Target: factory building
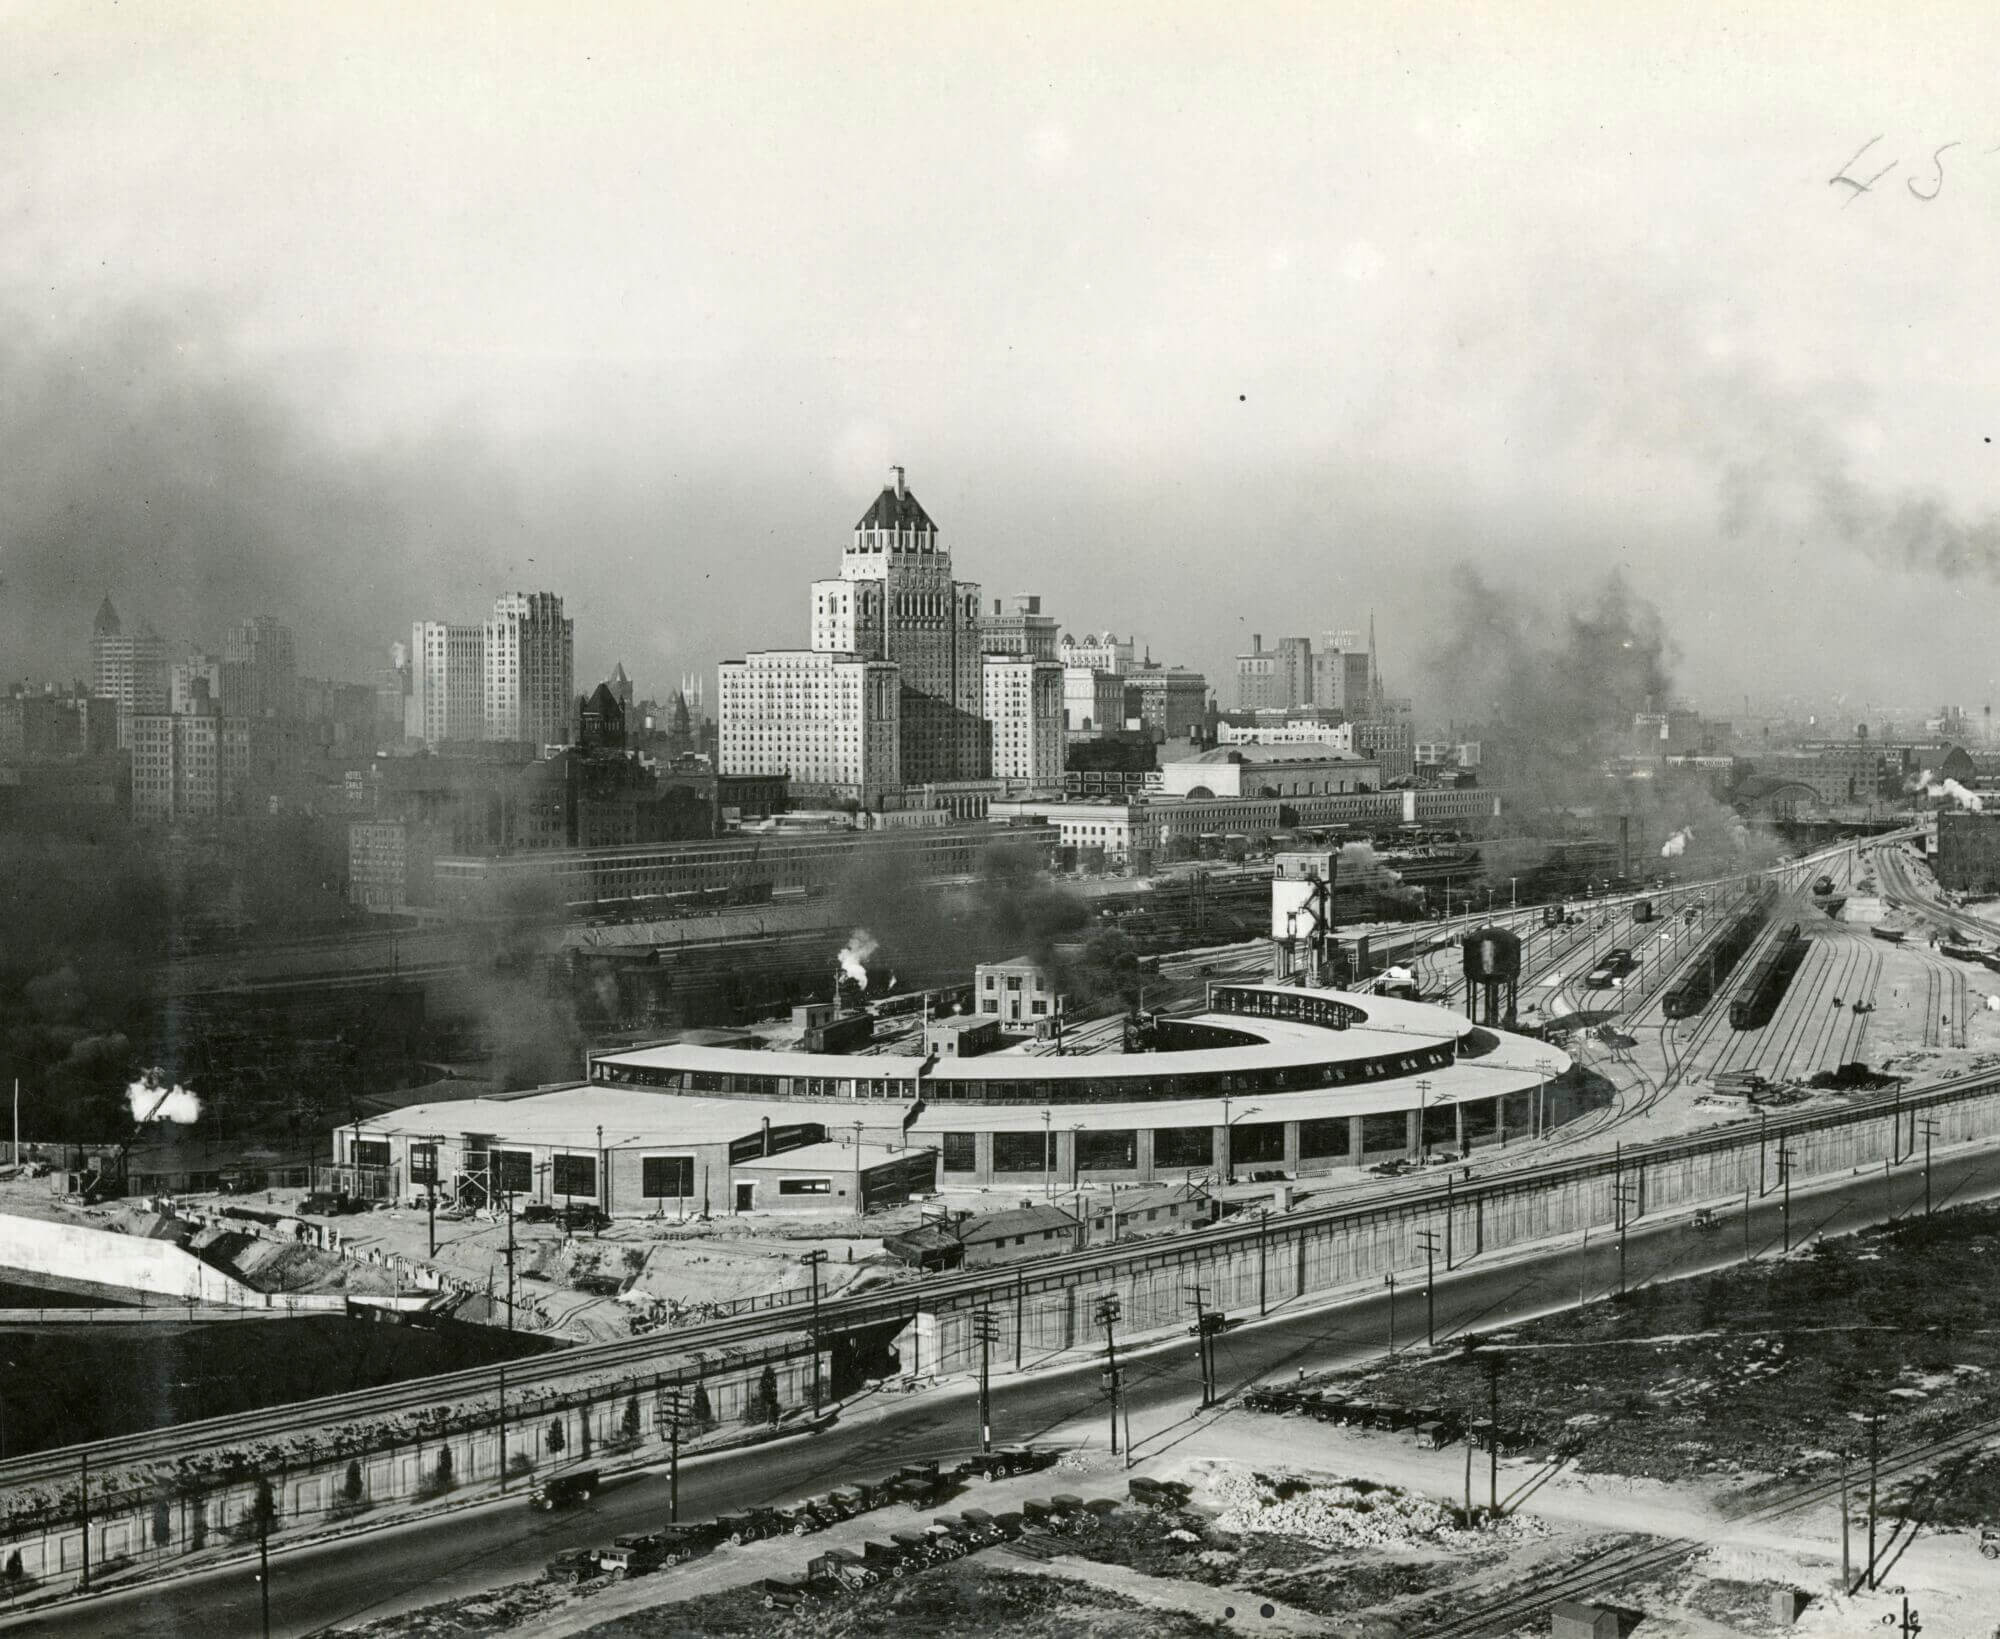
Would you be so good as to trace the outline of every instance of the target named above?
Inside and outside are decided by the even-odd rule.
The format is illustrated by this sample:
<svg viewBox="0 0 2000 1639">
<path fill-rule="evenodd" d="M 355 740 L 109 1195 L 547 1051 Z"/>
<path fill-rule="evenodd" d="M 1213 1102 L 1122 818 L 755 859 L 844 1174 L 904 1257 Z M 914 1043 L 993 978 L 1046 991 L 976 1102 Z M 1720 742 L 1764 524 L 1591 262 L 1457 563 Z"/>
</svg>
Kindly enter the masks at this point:
<svg viewBox="0 0 2000 1639">
<path fill-rule="evenodd" d="M 1946 890 L 1983 896 L 2000 894 L 2000 813 L 1945 811 L 1937 815 L 1937 843 L 1934 863 L 1937 880 Z"/>
<path fill-rule="evenodd" d="M 937 1151 L 885 1130 L 879 1121 L 834 1124 L 721 1100 L 673 1108 L 653 1094 L 588 1085 L 534 1094 L 416 1104 L 344 1126 L 334 1133 L 331 1174 L 322 1183 L 366 1199 L 423 1200 L 435 1185 L 439 1198 L 481 1205 L 510 1199 L 517 1204 L 587 1205 L 618 1217 L 719 1215 L 772 1211 L 860 1212 L 903 1202 L 937 1188 Z"/>
<path fill-rule="evenodd" d="M 1248 742 L 1200 753 L 1191 758 L 1162 762 L 1161 793 L 1181 797 L 1280 798 L 1355 794 L 1380 787 L 1383 773 L 1375 762 L 1321 746 L 1268 746 Z"/>
</svg>

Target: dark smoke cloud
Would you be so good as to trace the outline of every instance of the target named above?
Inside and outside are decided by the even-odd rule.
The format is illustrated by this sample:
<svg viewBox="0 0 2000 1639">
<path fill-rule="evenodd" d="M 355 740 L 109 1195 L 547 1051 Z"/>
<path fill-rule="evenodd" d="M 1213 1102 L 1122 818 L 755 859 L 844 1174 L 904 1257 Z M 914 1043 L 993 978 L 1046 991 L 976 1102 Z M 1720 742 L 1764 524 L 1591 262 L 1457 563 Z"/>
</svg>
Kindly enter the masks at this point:
<svg viewBox="0 0 2000 1639">
<path fill-rule="evenodd" d="M 1614 573 L 1593 590 L 1561 603 L 1490 581 L 1468 564 L 1451 572 L 1447 596 L 1448 635 L 1429 658 L 1429 676 L 1454 718 L 1478 723 L 1504 764 L 1506 785 L 1536 808 L 1559 808 L 1605 800 L 1605 757 L 1629 749 L 1634 714 L 1665 707 L 1671 694 L 1672 649 L 1659 613 Z"/>
<path fill-rule="evenodd" d="M 1468 565 L 1452 574 L 1446 608 L 1450 632 L 1430 657 L 1430 674 L 1456 714 L 1476 724 L 1493 777 L 1508 790 L 1512 827 L 1530 835 L 1481 845 L 1486 878 L 1495 885 L 1533 870 L 1546 856 L 1539 839 L 1564 834 L 1575 816 L 1587 816 L 1602 834 L 1612 836 L 1606 817 L 1624 815 L 1636 875 L 1658 870 L 1661 845 L 1682 832 L 1681 869 L 1719 868 L 1766 860 L 1771 853 L 1699 779 L 1666 773 L 1647 779 L 1613 779 L 1606 764 L 1634 752 L 1634 716 L 1666 709 L 1673 701 L 1675 647 L 1658 611 L 1615 572 L 1593 587 L 1572 587 L 1556 599 L 1494 584 Z"/>
<path fill-rule="evenodd" d="M 862 863 L 843 881 L 837 899 L 843 918 L 873 935 L 879 947 L 867 962 L 872 976 L 899 973 L 907 984 L 916 971 L 940 977 L 966 978 L 977 962 L 1026 956 L 1045 966 L 1073 1009 L 1112 999 L 1128 1002 L 1137 998 L 1142 977 L 1131 942 L 1115 930 L 1095 928 L 1088 902 L 1043 873 L 1021 850 L 995 847 L 985 851 L 972 882 L 943 889 L 920 887 L 887 863 Z"/>
<path fill-rule="evenodd" d="M 1950 580 L 1977 577 L 2000 580 L 2000 513 L 1962 514 L 1940 495 L 1870 484 L 1823 411 L 1754 372 L 1738 369 L 1714 382 L 1713 417 L 1703 427 L 1703 445 L 1719 465 L 1718 496 L 1721 526 L 1733 540 L 1762 535 L 1798 536 L 1848 547 L 1891 569 L 1931 574 Z"/>
<path fill-rule="evenodd" d="M 108 591 L 130 628 L 149 620 L 166 638 L 214 644 L 226 624 L 252 614 L 273 613 L 300 630 L 302 665 L 351 674 L 379 659 L 412 619 L 439 611 L 468 617 L 492 596 L 495 562 L 521 545 L 523 532 L 508 471 L 472 439 L 448 432 L 421 442 L 340 444 L 317 428 L 276 378 L 246 360 L 229 326 L 211 309 L 120 308 L 57 331 L 14 305 L 0 307 L 0 553 L 0 644 L 16 673 L 30 667 L 65 676 L 82 668 L 92 612 Z"/>
</svg>

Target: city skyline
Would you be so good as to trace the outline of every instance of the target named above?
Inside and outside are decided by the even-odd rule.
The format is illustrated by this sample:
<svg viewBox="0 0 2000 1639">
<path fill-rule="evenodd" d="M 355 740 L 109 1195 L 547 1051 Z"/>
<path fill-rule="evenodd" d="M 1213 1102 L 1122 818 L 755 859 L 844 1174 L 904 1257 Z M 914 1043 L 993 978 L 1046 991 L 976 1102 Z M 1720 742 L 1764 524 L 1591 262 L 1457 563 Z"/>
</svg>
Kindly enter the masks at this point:
<svg viewBox="0 0 2000 1639">
<path fill-rule="evenodd" d="M 988 595 L 1036 588 L 1069 629 L 1128 628 L 1217 679 L 1252 631 L 1283 632 L 1307 565 L 1313 630 L 1373 607 L 1410 692 L 1454 630 L 1435 593 L 1458 563 L 1503 564 L 1553 602 L 1619 568 L 1664 614 L 1690 694 L 1808 693 L 1982 703 L 2000 690 L 1980 649 L 1976 590 L 1991 585 L 1988 400 L 1958 365 L 2000 338 L 1973 269 L 1993 161 L 1979 147 L 1985 89 L 1970 59 L 1944 59 L 1919 91 L 1892 23 L 1858 20 L 1797 73 L 1788 29 L 1713 9 L 1615 21 L 1556 12 L 1530 41 L 1457 36 L 1443 9 L 1274 15 L 1242 28 L 1181 6 L 1157 32 L 1032 8 L 982 19 L 867 11 L 844 27 L 803 7 L 705 23 L 699 63 L 680 50 L 672 13 L 522 11 L 470 33 L 407 14 L 290 21 L 218 5 L 26 23 L 0 84 L 13 117 L 0 297 L 11 324 L 1 431 L 18 457 L 0 489 L 0 643 L 16 676 L 60 669 L 59 637 L 112 585 L 165 632 L 218 599 L 230 618 L 274 608 L 315 633 L 308 669 L 357 676 L 417 609 L 553 585 L 587 634 L 580 669 L 677 675 L 775 640 L 745 565 L 803 580 L 890 462 L 920 471 L 949 545 L 982 562 Z M 1864 194 L 1843 167 L 1861 149 L 1895 168 Z M 862 81 L 894 90 L 863 120 L 845 90 Z M 1810 584 L 1813 620 L 1783 619 Z M 1692 124 L 1678 85 L 1705 87 Z"/>
</svg>

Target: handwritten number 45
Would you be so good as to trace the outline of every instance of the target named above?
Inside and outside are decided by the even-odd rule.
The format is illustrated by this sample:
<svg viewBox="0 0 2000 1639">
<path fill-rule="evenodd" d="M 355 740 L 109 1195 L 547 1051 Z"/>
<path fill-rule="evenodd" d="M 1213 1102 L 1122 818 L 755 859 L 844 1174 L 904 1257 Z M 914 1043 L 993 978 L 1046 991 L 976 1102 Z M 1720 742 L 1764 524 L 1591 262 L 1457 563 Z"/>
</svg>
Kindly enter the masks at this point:
<svg viewBox="0 0 2000 1639">
<path fill-rule="evenodd" d="M 1899 161 L 1894 160 L 1865 176 L 1852 174 L 1859 166 L 1865 171 L 1864 156 L 1883 139 L 1879 135 L 1863 145 L 1828 181 L 1829 186 L 1844 187 L 1850 190 L 1842 203 L 1849 205 L 1862 196 L 1873 191 L 1876 185 L 1898 167 Z M 1937 147 L 1931 155 L 1931 175 L 1925 179 L 1927 186 L 1921 186 L 1916 178 L 1905 178 L 1905 186 L 1912 197 L 1923 202 L 1933 202 L 1943 190 L 1945 175 L 1943 156 L 1946 152 L 1961 145 L 1957 140 Z M 2000 152 L 1999 147 L 1988 152 Z"/>
</svg>

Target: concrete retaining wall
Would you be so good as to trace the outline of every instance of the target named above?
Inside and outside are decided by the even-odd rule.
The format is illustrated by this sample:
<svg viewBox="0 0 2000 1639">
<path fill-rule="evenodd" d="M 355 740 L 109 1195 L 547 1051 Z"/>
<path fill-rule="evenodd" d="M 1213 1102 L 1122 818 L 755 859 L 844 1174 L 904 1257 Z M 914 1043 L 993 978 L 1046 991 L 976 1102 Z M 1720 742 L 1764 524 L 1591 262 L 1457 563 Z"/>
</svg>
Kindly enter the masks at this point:
<svg viewBox="0 0 2000 1639">
<path fill-rule="evenodd" d="M 1433 1236 L 1438 1271 L 1537 1242 L 1616 1231 L 1620 1193 L 1629 1219 L 1779 1193 L 1788 1166 L 1793 1185 L 1898 1164 L 1921 1165 L 1923 1133 L 1918 1112 L 1906 1110 L 1776 1139 L 1747 1126 L 1734 1146 L 1621 1167 L 1613 1173 L 1507 1188 L 1505 1179 L 1481 1180 L 1461 1202 L 1388 1206 L 1359 1218 L 1301 1223 L 1271 1212 L 1257 1241 L 1224 1247 L 1166 1241 L 1133 1244 L 1133 1265 L 1092 1279 L 1089 1285 L 1037 1291 L 1034 1266 L 1025 1267 L 1014 1290 L 987 1300 L 999 1324 L 994 1363 L 1021 1366 L 1102 1339 L 1093 1315 L 1098 1297 L 1113 1293 L 1120 1300 L 1119 1336 L 1138 1336 L 1193 1325 L 1192 1290 L 1202 1288 L 1204 1305 L 1239 1317 L 1339 1291 L 1383 1285 L 1387 1276 L 1423 1278 L 1426 1234 Z M 972 1320 L 980 1301 L 966 1300 L 922 1311 L 897 1340 L 904 1369 L 927 1373 L 972 1371 L 979 1360 Z M 1938 1148 L 2000 1136 L 2000 1088 L 1989 1093 L 1925 1108 Z"/>
<path fill-rule="evenodd" d="M 262 1294 L 169 1241 L 147 1239 L 78 1225 L 0 1214 L 0 1268 L 89 1290 L 130 1293 L 177 1303 L 217 1307 L 262 1308 L 299 1312 L 344 1310 L 346 1300 L 336 1295 Z"/>
<path fill-rule="evenodd" d="M 501 1480 L 503 1437 L 497 1403 L 472 1427 L 429 1436 L 379 1437 L 356 1451 L 268 1464 L 252 1475 L 166 1481 L 153 1490 L 107 1494 L 106 1476 L 94 1468 L 90 1476 L 89 1562 L 92 1585 L 137 1565 L 157 1570 L 191 1554 L 256 1540 L 255 1510 L 259 1479 L 270 1486 L 278 1533 L 366 1523 L 380 1510 L 446 1496 L 490 1494 Z M 510 1485 L 524 1497 L 540 1472 L 664 1460 L 669 1444 L 656 1407 L 660 1376 L 649 1375 L 562 1396 L 543 1394 L 508 1400 L 503 1441 Z M 0 1571 L 20 1556 L 14 1587 L 26 1594 L 72 1591 L 82 1579 L 86 1528 L 77 1507 L 81 1472 L 49 1511 L 57 1520 L 0 1533 Z M 781 1405 L 794 1409 L 811 1399 L 812 1363 L 809 1353 L 731 1363 L 698 1377 L 710 1400 L 714 1439 L 748 1433 L 743 1416 L 766 1363 L 775 1371 Z M 695 1369 L 684 1364 L 674 1376 L 692 1387 Z M 360 1498 L 350 1501 L 350 1464 L 359 1482 Z M 684 1428 L 683 1452 L 700 1446 Z"/>
</svg>

